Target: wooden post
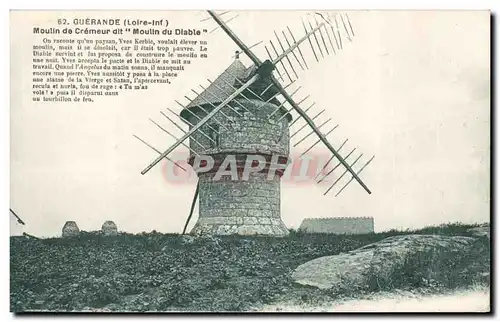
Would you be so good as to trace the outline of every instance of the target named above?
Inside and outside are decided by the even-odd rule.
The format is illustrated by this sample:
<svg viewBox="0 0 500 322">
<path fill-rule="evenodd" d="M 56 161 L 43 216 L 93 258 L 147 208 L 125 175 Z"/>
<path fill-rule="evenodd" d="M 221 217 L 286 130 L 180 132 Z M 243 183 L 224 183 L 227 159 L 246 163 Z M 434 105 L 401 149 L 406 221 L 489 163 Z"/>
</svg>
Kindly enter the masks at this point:
<svg viewBox="0 0 500 322">
<path fill-rule="evenodd" d="M 191 206 L 189 215 L 184 226 L 182 234 L 184 235 L 185 233 L 193 213 L 195 207 L 196 201 L 198 197 L 199 189 L 199 183 L 198 181 L 195 192 Z"/>
</svg>

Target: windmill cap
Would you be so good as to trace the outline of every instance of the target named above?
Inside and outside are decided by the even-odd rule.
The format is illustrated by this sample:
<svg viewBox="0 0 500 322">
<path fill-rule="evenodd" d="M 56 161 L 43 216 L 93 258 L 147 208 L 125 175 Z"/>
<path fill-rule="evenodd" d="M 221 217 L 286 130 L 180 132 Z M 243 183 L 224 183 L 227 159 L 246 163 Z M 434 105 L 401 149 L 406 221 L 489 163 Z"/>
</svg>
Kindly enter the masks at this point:
<svg viewBox="0 0 500 322">
<path fill-rule="evenodd" d="M 255 65 L 251 65 L 248 69 L 240 60 L 236 59 L 204 90 L 195 98 L 180 112 L 180 116 L 184 119 L 188 120 L 191 117 L 192 113 L 197 114 L 201 113 L 203 111 L 198 107 L 205 106 L 210 109 L 211 105 L 217 106 L 232 95 L 235 91 L 234 85 L 238 79 L 242 80 L 247 78 L 254 73 L 257 69 Z M 285 113 L 288 120 L 291 121 L 292 117 L 282 105 L 280 108 Z"/>
<path fill-rule="evenodd" d="M 235 84 L 237 78 L 243 78 L 247 69 L 240 60 L 234 60 L 203 92 L 189 103 L 186 107 L 189 108 L 212 103 L 214 105 L 222 102 L 234 93 L 234 89 L 230 85 Z"/>
</svg>

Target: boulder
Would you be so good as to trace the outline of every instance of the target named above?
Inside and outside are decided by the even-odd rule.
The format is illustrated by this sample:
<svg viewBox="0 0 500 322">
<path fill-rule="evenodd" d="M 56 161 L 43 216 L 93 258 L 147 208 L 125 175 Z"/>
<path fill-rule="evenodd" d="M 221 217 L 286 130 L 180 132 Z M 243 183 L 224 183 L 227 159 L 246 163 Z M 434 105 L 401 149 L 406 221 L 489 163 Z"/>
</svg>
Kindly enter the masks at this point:
<svg viewBox="0 0 500 322">
<path fill-rule="evenodd" d="M 115 223 L 112 221 L 107 221 L 103 223 L 101 230 L 103 235 L 108 236 L 116 236 L 118 233 L 117 227 Z"/>
<path fill-rule="evenodd" d="M 449 250 L 460 252 L 467 251 L 472 246 L 476 239 L 471 237 L 457 236 L 452 237 L 435 235 L 401 235 L 387 238 L 378 242 L 370 244 L 355 250 L 337 255 L 321 257 L 310 261 L 298 266 L 292 274 L 292 278 L 299 284 L 313 286 L 323 289 L 337 289 L 348 288 L 353 290 L 364 288 L 372 282 L 374 276 L 380 281 L 389 279 L 403 268 L 407 259 L 415 260 L 419 258 L 432 256 L 440 251 Z"/>
<path fill-rule="evenodd" d="M 490 238 L 490 227 L 488 226 L 479 226 L 481 227 L 476 227 L 468 229 L 467 231 L 476 237 L 486 237 Z"/>
<path fill-rule="evenodd" d="M 80 231 L 75 221 L 67 221 L 63 227 L 62 230 L 62 237 L 71 237 L 78 236 L 80 232 Z"/>
</svg>

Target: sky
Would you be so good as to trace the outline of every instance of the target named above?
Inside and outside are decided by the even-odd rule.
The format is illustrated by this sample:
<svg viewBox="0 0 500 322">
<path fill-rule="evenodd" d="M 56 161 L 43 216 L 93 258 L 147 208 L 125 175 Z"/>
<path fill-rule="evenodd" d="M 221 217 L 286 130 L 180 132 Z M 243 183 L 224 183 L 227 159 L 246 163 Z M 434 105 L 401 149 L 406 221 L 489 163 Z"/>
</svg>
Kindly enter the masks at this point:
<svg viewBox="0 0 500 322">
<path fill-rule="evenodd" d="M 348 13 L 356 35 L 337 55 L 326 57 L 318 63 L 308 55 L 309 70 L 299 72 L 298 98 L 308 95 L 317 104 L 311 113 L 326 109 L 323 121 L 330 117 L 340 126 L 328 137 L 335 147 L 349 137 L 349 146 L 376 158 L 360 175 L 373 193 L 368 194 L 354 182 L 336 198 L 334 194 L 322 195 L 328 186 L 282 182 L 281 218 L 289 228 L 297 228 L 305 217 L 374 216 L 376 230 L 415 228 L 457 221 L 469 223 L 489 221 L 490 182 L 490 17 L 487 11 L 356 11 Z M 98 230 L 106 220 L 114 220 L 120 230 L 131 232 L 151 231 L 180 232 L 188 214 L 196 183 L 174 184 L 165 181 L 160 165 L 144 175 L 139 174 L 157 155 L 135 139 L 134 133 L 164 151 L 174 142 L 148 121 L 149 116 L 167 126 L 159 112 L 169 108 L 180 111 L 174 100 L 186 103 L 184 95 L 194 98 L 191 89 L 207 85 L 207 78 L 213 79 L 232 62 L 236 46 L 220 29 L 207 36 L 209 58 L 205 61 L 194 61 L 172 84 L 151 86 L 147 91 L 122 93 L 117 97 L 103 98 L 92 104 L 36 103 L 31 102 L 31 44 L 35 42 L 30 30 L 33 24 L 52 26 L 62 13 L 54 12 L 11 13 L 11 143 L 10 206 L 26 223 L 24 231 L 40 237 L 59 236 L 65 221 L 74 220 L 82 230 Z M 229 24 L 238 36 L 248 44 L 274 39 L 273 29 L 280 31 L 289 26 L 298 37 L 305 12 L 265 11 L 240 12 Z M 199 22 L 208 14 L 194 11 L 149 12 L 93 12 L 63 13 L 68 17 L 168 17 L 171 27 L 214 29 L 213 21 Z M 316 140 L 312 136 L 307 142 L 292 150 L 292 154 L 302 152 Z M 262 44 L 253 49 L 263 60 L 266 54 Z M 20 227 L 11 219 L 11 233 L 19 233 Z M 323 154 L 328 151 L 319 145 L 310 153 Z M 181 146 L 178 153 L 187 152 Z"/>
</svg>

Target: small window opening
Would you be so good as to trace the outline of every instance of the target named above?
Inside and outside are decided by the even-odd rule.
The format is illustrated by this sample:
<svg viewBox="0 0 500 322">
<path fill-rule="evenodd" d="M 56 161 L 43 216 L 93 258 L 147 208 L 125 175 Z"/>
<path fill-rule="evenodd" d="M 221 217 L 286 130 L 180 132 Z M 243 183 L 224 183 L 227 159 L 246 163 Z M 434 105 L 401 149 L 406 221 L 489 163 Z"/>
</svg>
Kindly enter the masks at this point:
<svg viewBox="0 0 500 322">
<path fill-rule="evenodd" d="M 218 148 L 220 144 L 219 131 L 219 126 L 216 124 L 211 124 L 210 136 L 212 139 L 212 141 L 210 143 L 211 148 Z"/>
</svg>

